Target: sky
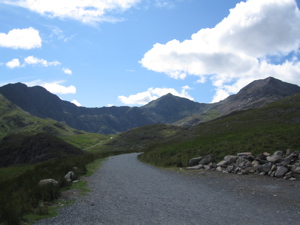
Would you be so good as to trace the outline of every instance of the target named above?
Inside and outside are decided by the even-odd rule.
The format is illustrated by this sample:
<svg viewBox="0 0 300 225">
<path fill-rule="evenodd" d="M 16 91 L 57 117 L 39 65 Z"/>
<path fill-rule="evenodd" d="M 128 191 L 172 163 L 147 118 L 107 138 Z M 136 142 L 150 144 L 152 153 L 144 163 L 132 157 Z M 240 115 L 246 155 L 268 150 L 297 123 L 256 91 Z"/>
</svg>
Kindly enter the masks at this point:
<svg viewBox="0 0 300 225">
<path fill-rule="evenodd" d="M 52 93 L 79 106 L 92 107 L 125 106 L 141 106 L 168 93 L 202 103 L 218 102 L 235 93 L 254 80 L 261 79 L 271 76 L 286 82 L 300 85 L 300 12 L 298 7 L 300 0 L 154 0 L 0 0 L 0 86 L 10 83 L 22 82 L 29 86 L 42 86 Z"/>
</svg>

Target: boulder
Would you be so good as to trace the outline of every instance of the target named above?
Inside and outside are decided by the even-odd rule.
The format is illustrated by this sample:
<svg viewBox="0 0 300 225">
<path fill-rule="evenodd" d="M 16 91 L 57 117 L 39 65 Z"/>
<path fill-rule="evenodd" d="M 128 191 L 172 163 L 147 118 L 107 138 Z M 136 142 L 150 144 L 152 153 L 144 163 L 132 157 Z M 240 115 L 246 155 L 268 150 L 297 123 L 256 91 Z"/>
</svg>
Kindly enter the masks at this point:
<svg viewBox="0 0 300 225">
<path fill-rule="evenodd" d="M 199 162 L 204 158 L 202 156 L 195 158 L 191 158 L 188 163 L 188 166 L 191 167 L 199 164 Z"/>
<path fill-rule="evenodd" d="M 298 154 L 295 152 L 288 155 L 288 156 L 284 158 L 284 159 L 281 163 L 280 165 L 285 166 L 286 166 L 292 162 L 293 161 L 297 160 L 298 158 Z"/>
<path fill-rule="evenodd" d="M 232 164 L 235 163 L 238 157 L 236 156 L 231 155 L 227 155 L 223 158 L 225 159 L 223 160 L 228 162 L 228 164 Z"/>
<path fill-rule="evenodd" d="M 277 151 L 271 156 L 267 156 L 267 161 L 275 163 L 280 161 L 282 160 L 282 156 L 283 152 L 281 151 Z"/>
<path fill-rule="evenodd" d="M 300 178 L 300 167 L 298 167 L 294 165 L 294 167 L 293 165 L 291 172 L 292 170 L 292 176 L 296 178 Z"/>
<path fill-rule="evenodd" d="M 206 156 L 202 159 L 200 160 L 199 164 L 205 165 L 209 164 L 209 163 L 214 161 L 213 156 L 212 155 L 208 155 Z"/>
<path fill-rule="evenodd" d="M 259 169 L 261 172 L 269 173 L 269 172 L 271 169 L 273 164 L 271 162 L 267 162 L 269 163 L 266 163 L 260 166 Z"/>
<path fill-rule="evenodd" d="M 244 167 L 245 165 L 248 161 L 249 160 L 247 160 L 242 157 L 238 157 L 238 159 L 236 161 L 236 165 L 239 167 Z"/>
<path fill-rule="evenodd" d="M 288 172 L 288 168 L 287 168 L 284 166 L 278 166 L 275 173 L 275 177 L 282 177 Z"/>
<path fill-rule="evenodd" d="M 225 166 L 229 163 L 227 162 L 229 161 L 224 160 L 220 161 L 218 164 L 217 162 L 217 167 L 220 166 Z"/>
</svg>

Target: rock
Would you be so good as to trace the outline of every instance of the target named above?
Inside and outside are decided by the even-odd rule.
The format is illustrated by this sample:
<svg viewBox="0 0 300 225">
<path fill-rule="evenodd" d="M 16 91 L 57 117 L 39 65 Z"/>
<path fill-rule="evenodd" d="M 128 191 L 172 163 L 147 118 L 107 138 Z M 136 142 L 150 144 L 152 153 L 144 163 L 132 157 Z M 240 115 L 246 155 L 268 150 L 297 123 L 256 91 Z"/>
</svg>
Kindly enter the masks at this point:
<svg viewBox="0 0 300 225">
<path fill-rule="evenodd" d="M 298 167 L 294 165 L 292 168 L 292 176 L 299 179 L 300 177 L 300 167 Z"/>
<path fill-rule="evenodd" d="M 259 165 L 260 164 L 259 161 L 255 160 L 253 162 L 252 160 L 252 165 L 255 166 Z"/>
<path fill-rule="evenodd" d="M 245 165 L 245 164 L 249 161 L 241 157 L 238 157 L 238 160 L 237 158 L 236 163 L 238 167 L 244 167 Z"/>
<path fill-rule="evenodd" d="M 219 165 L 216 169 L 216 171 L 221 172 L 223 171 L 222 167 L 220 166 Z"/>
<path fill-rule="evenodd" d="M 298 180 L 294 177 L 292 177 L 288 180 L 293 181 Z"/>
<path fill-rule="evenodd" d="M 203 165 L 198 165 L 189 167 L 185 168 L 188 170 L 197 170 L 203 167 L 201 166 Z"/>
<path fill-rule="evenodd" d="M 235 167 L 233 166 L 228 166 L 226 169 L 227 172 L 230 173 L 234 170 Z"/>
<path fill-rule="evenodd" d="M 283 177 L 288 171 L 288 169 L 284 166 L 278 166 L 276 172 L 275 173 L 275 177 Z"/>
<path fill-rule="evenodd" d="M 199 164 L 206 165 L 213 161 L 214 160 L 212 155 L 208 155 L 206 156 L 202 159 L 200 160 Z"/>
<path fill-rule="evenodd" d="M 217 168 L 219 166 L 225 166 L 229 163 L 227 162 L 229 161 L 223 160 L 217 164 Z"/>
<path fill-rule="evenodd" d="M 238 157 L 236 156 L 231 155 L 227 155 L 223 158 L 225 159 L 223 160 L 228 162 L 228 164 L 232 164 L 235 163 Z"/>
<path fill-rule="evenodd" d="M 237 156 L 239 157 L 248 156 L 246 157 L 251 156 L 252 156 L 252 153 L 250 152 L 245 152 L 241 153 L 238 153 Z"/>
<path fill-rule="evenodd" d="M 281 163 L 280 165 L 285 166 L 286 166 L 291 163 L 291 162 L 296 160 L 297 158 L 298 160 L 298 154 L 294 152 L 294 153 L 289 154 L 288 156 L 284 158 L 284 159 Z"/>
<path fill-rule="evenodd" d="M 212 168 L 208 165 L 204 165 L 204 169 L 208 171 L 209 170 Z"/>
<path fill-rule="evenodd" d="M 271 162 L 267 162 L 269 163 L 264 164 L 259 167 L 259 170 L 262 172 L 269 173 L 269 172 L 271 169 L 273 164 Z"/>
<path fill-rule="evenodd" d="M 191 158 L 188 163 L 188 166 L 191 167 L 199 164 L 199 162 L 204 158 L 202 156 L 195 158 Z"/>
<path fill-rule="evenodd" d="M 280 151 L 276 151 L 272 156 L 267 156 L 267 161 L 275 163 L 278 162 L 282 160 L 282 153 L 284 152 Z"/>
<path fill-rule="evenodd" d="M 75 180 L 75 175 L 73 171 L 69 171 L 64 177 L 64 179 L 68 182 L 72 182 L 72 180 Z"/>
</svg>

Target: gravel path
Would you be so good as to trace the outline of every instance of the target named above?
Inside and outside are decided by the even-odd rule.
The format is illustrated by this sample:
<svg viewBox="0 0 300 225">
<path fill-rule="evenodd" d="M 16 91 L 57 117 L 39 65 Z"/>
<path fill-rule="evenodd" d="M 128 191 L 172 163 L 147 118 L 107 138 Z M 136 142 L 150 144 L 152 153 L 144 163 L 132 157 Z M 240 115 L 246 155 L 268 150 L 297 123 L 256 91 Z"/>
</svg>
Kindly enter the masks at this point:
<svg viewBox="0 0 300 225">
<path fill-rule="evenodd" d="M 181 224 L 230 225 L 266 224 L 279 225 L 300 223 L 300 181 L 285 181 L 267 177 L 253 176 L 244 176 L 207 172 L 177 172 L 159 169 L 137 161 L 137 153 L 110 157 L 94 175 L 89 178 L 89 186 L 93 191 L 87 196 L 77 198 L 75 204 L 60 209 L 59 216 L 37 222 L 38 225 L 52 224 L 67 225 L 88 224 L 92 225 L 103 224 L 123 224 L 127 225 L 140 224 L 168 224 L 172 225 Z"/>
</svg>

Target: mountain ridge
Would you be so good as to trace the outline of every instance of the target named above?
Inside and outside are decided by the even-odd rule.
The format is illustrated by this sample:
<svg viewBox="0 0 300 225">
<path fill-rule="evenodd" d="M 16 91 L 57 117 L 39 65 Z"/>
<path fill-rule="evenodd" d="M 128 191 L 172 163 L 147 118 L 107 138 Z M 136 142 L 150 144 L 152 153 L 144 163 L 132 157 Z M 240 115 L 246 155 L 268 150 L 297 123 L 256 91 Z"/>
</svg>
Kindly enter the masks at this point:
<svg viewBox="0 0 300 225">
<path fill-rule="evenodd" d="M 230 96 L 226 99 L 217 103 L 200 103 L 196 102 L 170 94 L 163 96 L 141 107 L 135 107 L 121 106 L 93 108 L 79 107 L 72 103 L 59 99 L 59 97 L 38 86 L 32 87 L 28 87 L 23 83 L 10 84 L 0 87 L 0 94 L 4 95 L 7 99 L 31 114 L 43 118 L 50 118 L 66 124 L 78 130 L 83 130 L 88 132 L 106 134 L 113 134 L 123 132 L 136 127 L 154 124 L 168 123 L 170 124 L 185 118 L 188 122 L 183 122 L 182 125 L 193 125 L 222 116 L 237 110 L 244 110 L 261 107 L 269 103 L 291 95 L 300 92 L 300 87 L 296 85 L 287 83 L 271 77 L 252 82 L 243 88 L 236 94 Z M 189 121 L 192 118 L 194 122 Z"/>
</svg>

